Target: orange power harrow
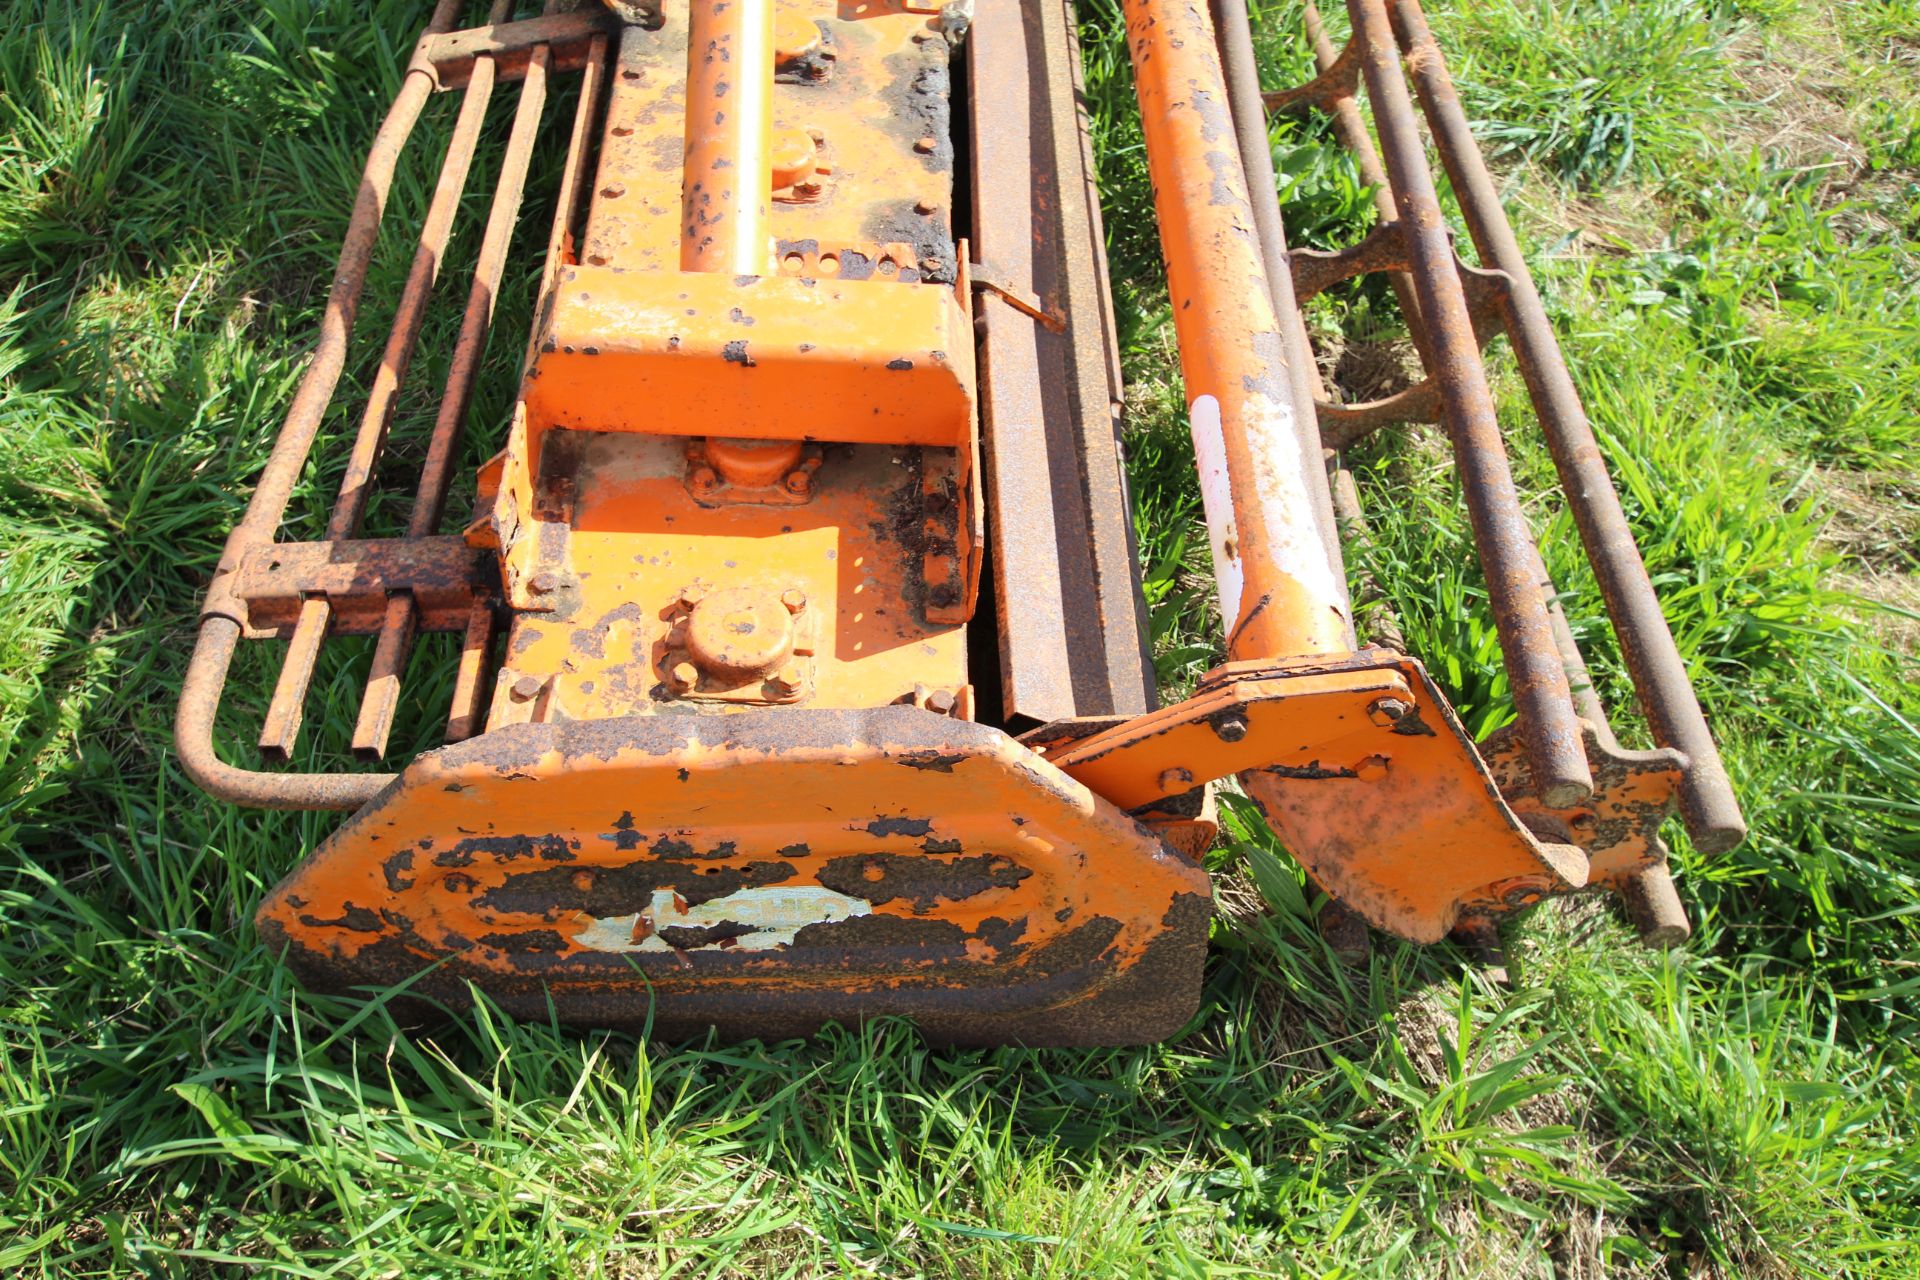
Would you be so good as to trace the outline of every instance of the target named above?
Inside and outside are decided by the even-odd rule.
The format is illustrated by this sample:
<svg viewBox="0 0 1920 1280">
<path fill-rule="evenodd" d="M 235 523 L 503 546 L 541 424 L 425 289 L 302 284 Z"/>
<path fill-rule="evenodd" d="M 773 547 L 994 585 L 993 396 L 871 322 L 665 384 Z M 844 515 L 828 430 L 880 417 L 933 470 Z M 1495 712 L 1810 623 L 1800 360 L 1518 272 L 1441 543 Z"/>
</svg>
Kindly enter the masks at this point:
<svg viewBox="0 0 1920 1280">
<path fill-rule="evenodd" d="M 685 0 L 515 13 L 507 0 L 465 29 L 459 0 L 440 0 L 369 156 L 313 361 L 208 593 L 177 723 L 181 760 L 210 793 L 238 804 L 352 811 L 260 907 L 262 934 L 315 987 L 392 986 L 457 1006 L 478 986 L 515 1014 L 679 1032 L 786 1035 L 834 1021 L 907 1014 L 941 1041 L 1097 1045 L 1163 1038 L 1195 1012 L 1209 920 L 1207 784 L 1234 777 L 1321 887 L 1377 928 L 1427 942 L 1588 886 L 1617 890 L 1650 941 L 1686 933 L 1657 830 L 1675 807 L 1704 850 L 1740 839 L 1740 815 L 1530 279 L 1415 0 L 1348 0 L 1352 40 L 1336 52 L 1309 11 L 1322 74 L 1262 103 L 1242 0 L 1127 0 L 1128 27 L 1229 657 L 1186 701 L 1157 706 L 1115 426 L 1121 393 L 1069 8 L 1060 0 Z M 1514 727 L 1476 745 L 1415 656 L 1356 641 L 1339 537 L 1365 532 L 1337 450 L 1382 422 L 1440 421 L 1451 442 L 1516 702 Z M 1500 332 L 1516 352 L 1658 750 L 1623 751 L 1608 728 L 1521 511 L 1480 360 L 1479 341 Z M 422 107 L 439 91 L 462 96 L 391 331 L 366 386 L 324 538 L 278 541 L 288 503 L 335 396 L 391 182 Z M 432 689 L 452 688 L 442 745 L 391 773 L 240 768 L 215 753 L 220 701 L 241 639 L 288 642 L 257 746 L 275 767 L 292 759 L 324 645 L 341 635 L 376 638 L 351 749 L 374 762 Z M 497 94 L 518 89 L 447 378 L 402 536 L 366 537 L 361 522 Z M 1339 406 L 1319 388 L 1299 303 L 1344 278 L 1390 272 L 1429 378 L 1390 401 Z M 1340 254 L 1288 251 L 1266 137 L 1266 110 L 1326 110 L 1379 193 L 1379 228 Z M 512 405 L 476 404 L 475 388 L 535 153 L 563 148 L 532 332 Z M 1455 257 L 1420 140 L 1409 76 L 1481 261 Z M 506 423 L 490 461 L 463 473 L 467 421 Z M 461 636 L 455 669 L 436 674 L 415 642 L 430 631 Z M 546 116 L 557 77 L 577 76 L 577 105 Z M 455 488 L 473 517 L 443 533 Z"/>
</svg>

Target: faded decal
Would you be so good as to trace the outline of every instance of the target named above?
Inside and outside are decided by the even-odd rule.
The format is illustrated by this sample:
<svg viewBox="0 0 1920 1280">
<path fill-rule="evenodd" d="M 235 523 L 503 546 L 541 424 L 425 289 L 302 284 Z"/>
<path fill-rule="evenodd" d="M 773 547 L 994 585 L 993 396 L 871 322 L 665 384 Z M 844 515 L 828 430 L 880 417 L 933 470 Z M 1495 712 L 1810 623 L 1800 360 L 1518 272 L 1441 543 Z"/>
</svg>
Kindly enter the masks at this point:
<svg viewBox="0 0 1920 1280">
<path fill-rule="evenodd" d="M 762 950 L 791 944 L 799 930 L 807 925 L 839 921 L 872 913 L 869 901 L 815 885 L 748 887 L 690 908 L 682 905 L 673 890 L 655 890 L 648 912 L 594 919 L 573 938 L 577 946 L 602 952 L 665 952 L 719 944 L 746 950 Z M 673 934 L 686 930 L 687 940 L 676 944 Z"/>
<path fill-rule="evenodd" d="M 1239 616 L 1244 584 L 1244 572 L 1239 553 L 1236 520 L 1227 463 L 1221 411 L 1218 400 L 1210 394 L 1196 398 L 1190 408 L 1190 426 L 1219 595 L 1223 621 L 1230 631 Z"/>
</svg>

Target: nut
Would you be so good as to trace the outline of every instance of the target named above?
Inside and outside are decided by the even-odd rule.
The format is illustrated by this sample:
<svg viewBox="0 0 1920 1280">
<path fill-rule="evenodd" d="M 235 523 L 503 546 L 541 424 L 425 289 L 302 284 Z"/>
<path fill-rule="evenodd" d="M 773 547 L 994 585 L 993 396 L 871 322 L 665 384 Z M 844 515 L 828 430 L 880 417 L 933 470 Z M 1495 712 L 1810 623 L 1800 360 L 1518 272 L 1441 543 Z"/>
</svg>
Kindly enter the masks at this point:
<svg viewBox="0 0 1920 1280">
<path fill-rule="evenodd" d="M 786 590 L 781 597 L 782 604 L 792 613 L 797 614 L 806 608 L 807 598 L 804 592 L 796 588 Z"/>
<path fill-rule="evenodd" d="M 1392 728 L 1413 710 L 1412 705 L 1401 699 L 1393 697 L 1383 697 L 1373 702 L 1368 708 L 1369 717 L 1375 725 L 1384 728 Z"/>
<path fill-rule="evenodd" d="M 949 715 L 953 712 L 956 702 L 955 696 L 952 692 L 944 690 L 936 690 L 928 695 L 926 702 L 927 709 L 939 715 Z"/>
</svg>

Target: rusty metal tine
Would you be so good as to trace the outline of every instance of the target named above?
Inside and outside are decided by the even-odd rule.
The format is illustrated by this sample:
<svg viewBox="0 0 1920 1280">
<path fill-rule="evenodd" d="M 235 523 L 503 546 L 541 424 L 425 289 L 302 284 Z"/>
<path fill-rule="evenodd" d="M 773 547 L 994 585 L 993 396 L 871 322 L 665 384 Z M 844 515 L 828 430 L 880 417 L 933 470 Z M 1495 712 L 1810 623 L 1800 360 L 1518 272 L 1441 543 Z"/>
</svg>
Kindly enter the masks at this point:
<svg viewBox="0 0 1920 1280">
<path fill-rule="evenodd" d="M 1680 787 L 1681 814 L 1692 840 L 1704 853 L 1724 852 L 1743 840 L 1747 826 L 1621 507 L 1609 473 L 1522 254 L 1417 0 L 1395 0 L 1394 13 L 1412 78 L 1483 265 L 1498 268 L 1510 276 L 1507 331 L 1537 411 L 1571 511 L 1595 573 L 1629 671 L 1656 742 L 1681 751 L 1690 760 Z"/>
<path fill-rule="evenodd" d="M 486 227 L 462 326 L 430 442 L 406 536 L 416 538 L 431 535 L 440 520 L 505 265 L 546 96 L 549 48 L 541 45 L 531 55 Z M 376 760 L 384 755 L 398 701 L 399 682 L 411 648 L 416 618 L 413 597 L 403 593 L 393 596 L 380 633 L 353 740 L 355 755 Z"/>
<path fill-rule="evenodd" d="M 313 356 L 244 515 L 227 539 L 202 611 L 200 627 L 183 682 L 174 740 L 182 767 L 206 791 L 229 802 L 276 808 L 357 808 L 391 779 L 380 775 L 280 774 L 235 768 L 220 759 L 213 743 L 213 729 L 230 664 L 241 633 L 241 611 L 226 586 L 250 549 L 272 543 L 339 378 L 397 162 L 434 86 L 433 72 L 416 57 L 370 147 L 338 261 Z M 429 36 L 452 28 L 461 0 L 439 0 L 424 32 Z"/>
<path fill-rule="evenodd" d="M 1264 105 L 1260 96 L 1258 70 L 1245 0 L 1212 0 L 1215 31 L 1240 156 L 1246 173 L 1249 195 L 1272 303 L 1285 347 L 1287 373 L 1296 416 L 1300 465 L 1313 490 L 1314 512 L 1333 574 L 1344 583 L 1345 567 L 1331 493 L 1327 484 L 1321 437 L 1315 410 L 1317 369 L 1295 293 Z M 1345 619 L 1352 645 L 1350 613 Z"/>
<path fill-rule="evenodd" d="M 1545 802 L 1566 808 L 1592 792 L 1592 781 L 1568 687 L 1527 551 L 1533 543 L 1513 480 L 1459 278 L 1388 21 L 1384 0 L 1347 0 L 1355 39 L 1361 42 L 1360 59 L 1402 225 L 1421 315 L 1427 328 L 1454 453 L 1531 768 Z"/>
<path fill-rule="evenodd" d="M 1392 222 L 1397 216 L 1392 190 L 1355 96 L 1347 93 L 1326 106 L 1343 145 L 1352 153 L 1363 181 L 1372 188 L 1372 199 L 1381 222 Z M 1407 321 L 1409 335 L 1427 372 L 1432 373 L 1433 365 L 1411 276 L 1404 270 L 1389 271 L 1389 281 Z M 1309 0 L 1303 14 L 1305 30 L 1313 47 L 1316 64 L 1323 73 L 1330 71 L 1342 56 L 1329 39 L 1320 10 Z"/>
<path fill-rule="evenodd" d="M 608 41 L 604 35 L 593 37 L 582 72 L 578 100 L 539 284 L 533 313 L 541 314 L 562 268 L 567 242 L 573 231 L 577 213 L 591 175 L 587 161 L 607 68 Z M 532 366 L 538 343 L 538 326 L 531 326 L 522 365 L 523 371 Z"/>
<path fill-rule="evenodd" d="M 498 620 L 492 601 L 475 600 L 463 640 L 462 652 L 444 740 L 449 744 L 463 741 L 479 732 L 483 726 L 488 676 Z"/>
<path fill-rule="evenodd" d="M 328 541 L 354 537 L 364 513 L 370 481 L 385 443 L 398 394 L 415 348 L 461 196 L 465 187 L 494 84 L 492 59 L 477 60 L 442 166 L 392 328 L 366 404 L 328 526 Z M 264 721 L 257 747 L 268 760 L 290 759 L 302 724 L 304 703 L 331 617 L 331 606 L 323 596 L 303 604 Z M 510 12 L 510 0 L 495 0 L 490 20 L 498 22 Z"/>
</svg>

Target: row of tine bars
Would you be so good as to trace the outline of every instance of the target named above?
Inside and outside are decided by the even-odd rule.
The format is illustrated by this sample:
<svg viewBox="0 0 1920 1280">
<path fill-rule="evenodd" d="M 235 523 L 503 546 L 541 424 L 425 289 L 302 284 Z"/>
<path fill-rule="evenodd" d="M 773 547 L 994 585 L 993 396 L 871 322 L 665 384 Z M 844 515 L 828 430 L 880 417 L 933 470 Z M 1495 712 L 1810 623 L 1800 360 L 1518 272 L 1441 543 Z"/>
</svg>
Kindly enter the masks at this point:
<svg viewBox="0 0 1920 1280">
<path fill-rule="evenodd" d="M 1652 736 L 1685 756 L 1679 800 L 1683 824 L 1702 853 L 1724 852 L 1745 837 L 1744 820 L 1528 268 L 1418 0 L 1346 0 L 1352 35 L 1336 50 L 1313 3 L 1304 8 L 1319 74 L 1296 89 L 1261 94 L 1245 0 L 1212 0 L 1221 61 L 1273 301 L 1296 369 L 1315 368 L 1299 302 L 1326 282 L 1370 270 L 1387 270 L 1429 380 L 1410 393 L 1360 412 L 1327 403 L 1308 381 L 1304 394 L 1327 429 L 1335 511 L 1349 540 L 1367 536 L 1353 478 L 1336 451 L 1381 423 L 1437 416 L 1449 433 L 1514 697 L 1518 727 L 1541 800 L 1564 808 L 1593 789 L 1577 718 L 1588 720 L 1603 745 L 1614 746 L 1612 731 L 1521 509 L 1478 348 L 1496 327 L 1509 338 Z M 1268 134 L 1269 113 L 1307 108 L 1325 112 L 1373 193 L 1381 225 L 1365 244 L 1340 256 L 1291 253 L 1287 248 Z M 1415 94 L 1484 270 L 1466 267 L 1456 258 L 1416 121 Z M 1357 102 L 1364 85 L 1375 129 L 1370 133 Z M 1398 640 L 1390 612 L 1377 632 L 1389 645 Z M 1352 269 L 1326 271 L 1328 256 L 1346 259 Z"/>
<path fill-rule="evenodd" d="M 365 402 L 325 535 L 329 541 L 355 538 L 468 181 L 497 80 L 494 58 L 477 57 L 424 218 L 406 281 Z M 433 535 L 442 519 L 544 108 L 552 51 L 543 44 L 533 50 L 524 73 L 461 324 L 404 535 L 411 539 Z M 377 135 L 344 245 L 315 363 L 299 392 L 261 486 L 272 517 L 257 497 L 247 523 L 277 527 L 284 497 L 305 458 L 341 371 L 343 352 L 366 276 L 395 163 L 436 82 L 431 72 L 416 62 Z M 384 757 L 399 701 L 400 682 L 419 626 L 413 595 L 399 590 L 387 599 L 352 740 L 355 756 L 373 761 Z M 294 750 L 320 649 L 329 631 L 332 610 L 325 596 L 312 596 L 302 605 L 258 740 L 263 757 L 284 762 Z M 463 740 L 478 729 L 486 691 L 487 664 L 498 620 L 493 601 L 475 601 L 467 628 L 445 740 Z M 598 36 L 590 50 L 541 291 L 546 292 L 585 179 L 585 132 L 590 125 L 605 61 L 606 37 Z M 451 29 L 461 0 L 441 0 L 427 29 L 430 36 Z M 511 0 L 492 0 L 488 23 L 498 24 L 510 17 Z"/>
<path fill-rule="evenodd" d="M 438 0 L 402 82 L 368 152 L 322 320 L 320 338 L 244 517 L 228 537 L 183 685 L 175 738 L 183 764 L 206 789 L 235 803 L 287 809 L 356 809 L 371 799 L 393 778 L 385 773 L 269 772 L 226 765 L 213 748 L 214 726 L 244 619 L 216 604 L 221 577 L 234 573 L 249 554 L 273 545 L 343 371 L 356 318 L 397 166 L 427 102 L 441 85 L 428 52 L 431 41 L 455 29 L 465 0 Z M 331 541 L 356 536 L 475 158 L 493 91 L 500 80 L 518 78 L 521 86 L 450 365 L 409 516 L 405 539 L 432 536 L 443 517 L 544 110 L 555 51 L 545 43 L 534 46 L 524 64 L 503 69 L 488 52 L 477 55 L 419 234 L 407 279 L 366 400 L 325 535 Z M 399 704 L 400 681 L 422 622 L 410 592 L 389 592 L 352 742 L 356 756 L 373 761 L 384 756 Z M 303 602 L 259 738 L 260 752 L 270 762 L 292 756 L 319 653 L 333 622 L 329 600 L 315 596 Z M 587 144 L 607 65 L 607 36 L 592 36 L 539 291 L 551 290 L 558 254 L 585 196 Z M 479 731 L 498 617 L 494 600 L 476 600 L 468 618 L 446 739 L 455 742 Z M 498 25 L 510 16 L 513 0 L 491 0 L 487 21 Z"/>
</svg>

